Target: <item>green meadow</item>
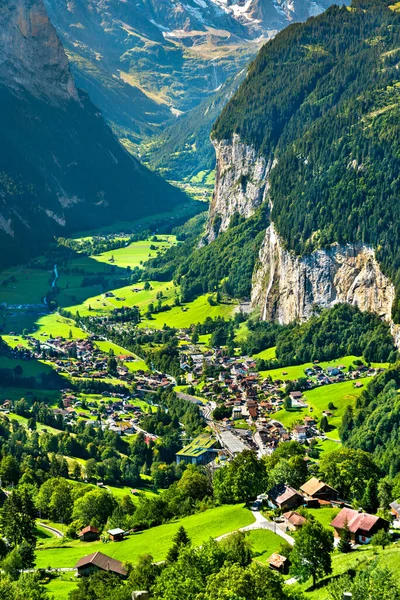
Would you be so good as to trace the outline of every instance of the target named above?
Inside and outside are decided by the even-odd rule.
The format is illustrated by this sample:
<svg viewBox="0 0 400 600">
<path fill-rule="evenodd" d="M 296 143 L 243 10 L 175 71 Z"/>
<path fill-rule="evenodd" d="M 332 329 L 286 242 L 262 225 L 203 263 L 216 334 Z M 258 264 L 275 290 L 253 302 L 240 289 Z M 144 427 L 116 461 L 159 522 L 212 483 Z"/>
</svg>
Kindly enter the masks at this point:
<svg viewBox="0 0 400 600">
<path fill-rule="evenodd" d="M 377 561 L 378 566 L 389 569 L 397 583 L 400 583 L 400 572 L 399 568 L 400 560 L 400 547 L 392 544 L 383 551 L 381 548 L 373 547 L 371 545 L 360 547 L 356 550 L 348 554 L 343 554 L 336 550 L 332 556 L 332 574 L 317 583 L 316 590 L 311 588 L 312 584 L 311 579 L 301 585 L 295 584 L 296 588 L 307 593 L 306 597 L 310 600 L 331 600 L 331 596 L 328 592 L 327 586 L 331 580 L 350 571 L 360 571 L 373 561 Z"/>
<path fill-rule="evenodd" d="M 258 353 L 252 356 L 255 358 L 266 360 L 272 360 L 276 358 L 276 347 L 271 347 Z"/>
<path fill-rule="evenodd" d="M 48 373 L 52 371 L 52 367 L 44 361 L 34 360 L 20 360 L 11 358 L 4 356 L 0 356 L 0 369 L 14 369 L 18 366 L 21 366 L 23 370 L 22 377 L 35 377 L 43 373 Z"/>
<path fill-rule="evenodd" d="M 170 523 L 132 534 L 122 542 L 114 543 L 91 542 L 85 543 L 79 541 L 49 540 L 43 548 L 38 550 L 36 556 L 36 568 L 45 568 L 50 565 L 54 568 L 73 567 L 82 556 L 98 551 L 118 560 L 135 562 L 140 555 L 150 553 L 156 562 L 164 559 L 171 544 L 172 537 L 180 526 L 184 526 L 194 545 L 200 545 L 210 537 L 214 538 L 255 522 L 253 515 L 247 508 L 237 505 L 227 505 L 202 512 Z"/>
<path fill-rule="evenodd" d="M 326 433 L 327 437 L 335 440 L 339 440 L 338 427 L 340 424 L 345 410 L 347 406 L 355 404 L 357 398 L 361 393 L 363 388 L 354 388 L 355 381 L 359 381 L 365 385 L 371 380 L 365 378 L 360 380 L 342 382 L 319 387 L 309 390 L 304 393 L 308 407 L 304 409 L 294 409 L 288 410 L 282 409 L 276 412 L 273 417 L 277 420 L 283 423 L 286 427 L 290 427 L 296 422 L 304 419 L 304 416 L 311 415 L 320 419 L 324 410 L 328 410 L 328 405 L 331 401 L 336 408 L 332 410 L 333 416 L 328 419 L 331 429 Z"/>
<path fill-rule="evenodd" d="M 248 541 L 250 542 L 254 560 L 265 564 L 270 556 L 275 552 L 279 552 L 283 539 L 271 531 L 263 529 L 248 532 L 247 537 Z"/>
<path fill-rule="evenodd" d="M 204 322 L 207 317 L 215 318 L 219 316 L 229 319 L 232 315 L 235 307 L 235 303 L 223 303 L 212 306 L 209 304 L 206 295 L 202 295 L 193 301 L 180 306 L 173 307 L 170 311 L 163 312 L 153 315 L 151 319 L 144 319 L 140 324 L 141 327 L 147 327 L 156 329 L 160 329 L 166 324 L 171 327 L 182 328 L 189 328 L 191 325 Z"/>
<path fill-rule="evenodd" d="M 293 380 L 306 377 L 304 370 L 316 366 L 312 363 L 304 363 L 304 364 L 292 366 L 275 368 L 263 371 L 260 371 L 260 375 L 265 378 L 269 376 L 274 380 L 280 379 L 283 380 Z M 341 365 L 345 366 L 344 371 L 347 371 L 350 365 L 356 360 L 363 360 L 362 357 L 350 356 L 344 356 L 346 357 L 339 358 L 332 361 L 322 361 L 317 364 L 324 369 L 328 367 L 335 367 Z M 372 366 L 377 368 L 381 367 L 386 368 L 388 367 L 388 363 L 372 363 Z M 255 356 L 262 358 L 266 358 L 266 356 L 259 356 L 264 353 L 261 353 Z M 264 352 L 266 353 L 271 352 L 275 349 L 269 349 Z"/>
</svg>

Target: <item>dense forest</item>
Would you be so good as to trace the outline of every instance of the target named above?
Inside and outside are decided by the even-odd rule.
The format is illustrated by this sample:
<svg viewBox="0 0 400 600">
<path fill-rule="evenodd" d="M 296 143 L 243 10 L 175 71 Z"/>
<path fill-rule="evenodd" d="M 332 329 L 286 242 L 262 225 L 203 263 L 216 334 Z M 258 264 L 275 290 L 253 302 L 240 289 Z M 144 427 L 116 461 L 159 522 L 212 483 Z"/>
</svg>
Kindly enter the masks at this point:
<svg viewBox="0 0 400 600">
<path fill-rule="evenodd" d="M 400 384 L 400 367 L 398 363 L 396 366 L 386 371 L 371 382 L 361 395 L 354 411 L 350 407 L 344 416 L 340 433 L 343 441 L 348 445 L 355 448 L 359 448 L 372 454 L 376 462 L 386 474 L 393 476 L 400 472 L 400 459 L 398 450 L 400 442 L 400 397 L 398 392 Z"/>
<path fill-rule="evenodd" d="M 270 178 L 270 195 L 273 201 L 272 218 L 287 247 L 300 255 L 336 242 L 342 243 L 365 242 L 373 245 L 386 273 L 400 286 L 400 231 L 398 223 L 400 178 L 400 160 L 398 63 L 400 42 L 400 13 L 386 2 L 378 0 L 356 0 L 350 8 L 333 6 L 320 16 L 289 27 L 264 46 L 250 68 L 248 76 L 217 121 L 212 135 L 218 139 L 229 139 L 235 133 L 269 159 L 277 159 Z M 392 310 L 397 321 L 400 316 L 399 301 Z"/>
<path fill-rule="evenodd" d="M 202 229 L 203 223 L 200 215 L 193 220 L 193 226 L 191 230 L 186 231 L 183 244 L 169 249 L 165 254 L 147 262 L 144 279 L 169 280 L 172 276 L 181 287 L 181 297 L 183 302 L 189 301 L 204 293 L 210 292 L 221 291 L 231 297 L 244 298 L 250 296 L 252 275 L 255 264 L 268 222 L 266 206 L 257 211 L 251 218 L 247 219 L 236 214 L 232 217 L 229 228 L 223 233 L 211 244 L 198 247 L 198 242 Z"/>
<path fill-rule="evenodd" d="M 338 304 L 331 309 L 326 309 L 316 314 L 306 322 L 284 326 L 278 324 L 266 322 L 248 322 L 249 333 L 246 339 L 242 344 L 242 351 L 252 355 L 266 348 L 276 346 L 276 359 L 264 364 L 262 368 L 269 368 L 275 365 L 285 366 L 319 360 L 331 360 L 348 355 L 363 356 L 368 361 L 384 361 L 395 362 L 398 356 L 390 331 L 389 325 L 378 316 L 372 313 L 362 312 L 356 307 L 345 304 Z"/>
</svg>

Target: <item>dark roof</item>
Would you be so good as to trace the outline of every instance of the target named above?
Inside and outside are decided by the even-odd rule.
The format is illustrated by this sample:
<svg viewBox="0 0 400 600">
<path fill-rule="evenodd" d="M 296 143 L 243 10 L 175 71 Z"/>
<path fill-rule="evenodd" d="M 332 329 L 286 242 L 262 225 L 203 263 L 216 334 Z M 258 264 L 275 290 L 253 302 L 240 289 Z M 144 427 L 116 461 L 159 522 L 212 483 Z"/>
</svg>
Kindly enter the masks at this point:
<svg viewBox="0 0 400 600">
<path fill-rule="evenodd" d="M 120 561 L 113 559 L 108 556 L 103 554 L 100 552 L 96 552 L 80 559 L 75 566 L 76 569 L 82 568 L 89 565 L 94 565 L 101 569 L 106 571 L 110 571 L 122 575 L 127 575 L 127 572 Z"/>
<path fill-rule="evenodd" d="M 302 495 L 293 488 L 284 484 L 280 484 L 273 487 L 268 493 L 269 497 L 273 499 L 276 503 L 281 504 L 283 503 L 292 497 L 296 495 L 302 498 Z"/>
<path fill-rule="evenodd" d="M 375 526 L 378 521 L 383 521 L 378 517 L 370 514 L 347 508 L 343 508 L 339 514 L 335 518 L 330 525 L 335 528 L 342 529 L 347 519 L 348 527 L 351 533 L 356 533 L 358 530 L 369 531 Z"/>
</svg>

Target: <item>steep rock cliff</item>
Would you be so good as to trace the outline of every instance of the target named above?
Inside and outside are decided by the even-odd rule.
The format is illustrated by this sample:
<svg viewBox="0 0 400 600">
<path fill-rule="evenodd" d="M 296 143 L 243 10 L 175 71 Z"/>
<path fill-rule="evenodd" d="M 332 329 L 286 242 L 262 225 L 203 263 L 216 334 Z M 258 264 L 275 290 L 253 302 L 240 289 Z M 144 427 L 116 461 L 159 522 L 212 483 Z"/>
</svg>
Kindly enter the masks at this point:
<svg viewBox="0 0 400 600">
<path fill-rule="evenodd" d="M 299 257 L 286 250 L 272 223 L 268 228 L 259 255 L 259 262 L 253 274 L 252 305 L 261 309 L 262 318 L 276 320 L 282 323 L 306 319 L 311 316 L 314 305 L 328 308 L 339 302 L 347 302 L 357 306 L 363 311 L 372 311 L 390 321 L 392 305 L 395 298 L 395 287 L 382 272 L 371 247 L 364 244 L 350 244 L 343 246 L 335 245 L 328 249 L 315 251 L 310 255 Z"/>
<path fill-rule="evenodd" d="M 238 135 L 234 135 L 232 140 L 214 141 L 217 160 L 215 186 L 212 201 L 210 207 L 206 238 L 208 242 L 212 241 L 223 231 L 227 230 L 231 218 L 236 212 L 248 219 L 265 199 L 268 188 L 268 174 L 270 170 L 270 166 L 263 157 L 257 155 L 255 149 L 242 143 Z"/>
<path fill-rule="evenodd" d="M 0 30 L 1 34 L 0 57 L 0 81 L 5 81 L 9 88 L 14 90 L 18 93 L 27 92 L 36 97 L 44 99 L 53 103 L 73 99 L 78 101 L 78 93 L 71 74 L 67 58 L 55 30 L 49 21 L 44 5 L 36 0 L 0 0 Z"/>
<path fill-rule="evenodd" d="M 120 145 L 100 113 L 87 96 L 75 87 L 61 42 L 47 16 L 42 0 L 0 0 L 0 267 L 23 260 L 42 249 L 56 235 L 65 235 L 76 229 L 92 228 L 119 219 L 134 219 L 146 214 L 156 213 L 187 200 L 186 196 L 145 168 Z"/>
</svg>

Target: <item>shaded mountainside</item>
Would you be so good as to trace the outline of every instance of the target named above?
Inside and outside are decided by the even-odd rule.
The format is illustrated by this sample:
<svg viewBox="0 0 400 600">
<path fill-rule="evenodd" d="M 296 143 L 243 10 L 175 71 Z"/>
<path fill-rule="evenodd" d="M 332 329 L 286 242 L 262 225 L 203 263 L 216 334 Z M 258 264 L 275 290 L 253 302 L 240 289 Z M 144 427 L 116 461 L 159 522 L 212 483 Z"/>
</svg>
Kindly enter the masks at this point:
<svg viewBox="0 0 400 600">
<path fill-rule="evenodd" d="M 400 206 L 400 80 L 398 67 L 400 59 L 400 14 L 397 6 L 378 0 L 356 0 L 351 7 L 332 7 L 323 14 L 302 24 L 291 25 L 263 47 L 249 69 L 248 76 L 216 122 L 213 132 L 214 143 L 219 148 L 240 143 L 256 152 L 267 168 L 262 185 L 265 192 L 264 200 L 272 204 L 271 218 L 284 251 L 298 256 L 306 258 L 312 253 L 336 243 L 342 248 L 355 243 L 372 246 L 384 272 L 400 287 L 400 221 L 398 217 Z M 238 193 L 252 184 L 253 172 L 240 170 L 240 155 L 234 171 L 241 180 L 233 181 L 234 175 L 230 172 L 229 206 L 233 205 Z M 217 188 L 210 217 L 209 232 L 218 223 L 229 221 L 224 213 L 228 208 Z M 326 306 L 340 293 L 331 289 L 333 282 L 327 282 L 325 293 Z M 219 190 L 228 177 L 225 173 L 217 172 Z M 260 260 L 276 262 L 277 258 L 265 251 Z M 265 262 L 264 287 L 268 289 L 269 266 Z M 399 318 L 399 302 L 395 300 L 392 309 L 394 317 Z M 278 289 L 280 282 L 269 282 Z"/>
<path fill-rule="evenodd" d="M 87 96 L 76 88 L 69 69 L 68 61 L 53 27 L 49 22 L 42 0 L 0 0 L 0 155 L 0 236 L 1 266 L 21 260 L 42 248 L 53 235 L 63 235 L 73 229 L 91 227 L 118 219 L 134 218 L 171 208 L 175 204 L 185 201 L 186 197 L 142 166 L 124 150 Z"/>
</svg>

